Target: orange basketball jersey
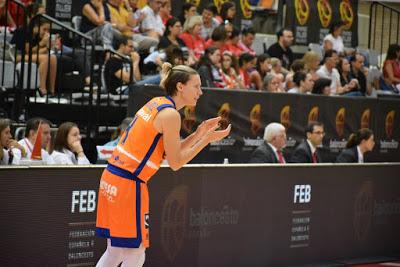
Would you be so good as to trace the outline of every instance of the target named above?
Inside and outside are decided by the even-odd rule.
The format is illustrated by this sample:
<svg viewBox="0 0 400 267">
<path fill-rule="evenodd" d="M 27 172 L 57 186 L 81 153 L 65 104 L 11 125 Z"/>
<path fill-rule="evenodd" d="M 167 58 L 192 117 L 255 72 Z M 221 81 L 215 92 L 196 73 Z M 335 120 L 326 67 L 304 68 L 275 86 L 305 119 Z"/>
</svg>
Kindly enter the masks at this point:
<svg viewBox="0 0 400 267">
<path fill-rule="evenodd" d="M 159 169 L 164 153 L 164 149 L 162 136 L 153 126 L 153 122 L 158 112 L 167 107 L 175 108 L 175 105 L 171 97 L 156 97 L 151 100 L 137 112 L 132 122 L 121 137 L 119 142 L 112 156 L 109 160 L 109 163 L 130 172 L 146 183 L 155 172 Z"/>
<path fill-rule="evenodd" d="M 98 199 L 96 230 L 97 235 L 111 239 L 111 246 L 121 247 L 138 248 L 141 244 L 145 247 L 149 247 L 149 199 L 147 186 L 147 182 L 155 172 L 159 169 L 164 153 L 164 149 L 162 136 L 153 126 L 153 121 L 159 111 L 167 107 L 175 108 L 175 104 L 170 97 L 157 97 L 150 101 L 137 112 L 132 122 L 121 137 L 119 142 L 110 159 L 107 167 L 104 171 L 101 178 Z"/>
</svg>

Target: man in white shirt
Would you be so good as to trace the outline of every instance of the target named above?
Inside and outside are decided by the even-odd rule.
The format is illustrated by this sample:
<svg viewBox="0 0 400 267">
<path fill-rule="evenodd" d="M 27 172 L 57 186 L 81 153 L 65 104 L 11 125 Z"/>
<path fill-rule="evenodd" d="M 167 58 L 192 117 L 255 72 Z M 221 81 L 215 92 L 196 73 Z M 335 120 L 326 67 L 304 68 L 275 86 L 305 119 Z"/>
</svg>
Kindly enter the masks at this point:
<svg viewBox="0 0 400 267">
<path fill-rule="evenodd" d="M 340 91 L 341 84 L 340 83 L 340 75 L 336 67 L 337 64 L 339 59 L 338 56 L 337 52 L 334 50 L 328 50 L 325 52 L 324 59 L 324 65 L 322 65 L 316 73 L 320 78 L 326 78 L 331 80 L 331 94 L 335 94 Z"/>
<path fill-rule="evenodd" d="M 142 9 L 142 13 L 145 14 L 145 17 L 141 23 L 141 24 L 140 28 L 143 33 L 149 33 L 155 32 L 158 38 L 158 39 L 163 35 L 165 30 L 165 26 L 162 21 L 162 19 L 159 13 L 160 10 L 163 3 L 163 1 L 159 0 L 148 0 L 148 5 L 147 5 Z M 157 37 L 155 36 L 150 36 L 153 37 Z"/>
<path fill-rule="evenodd" d="M 55 164 L 53 159 L 45 149 L 47 148 L 51 140 L 50 127 L 51 123 L 47 120 L 42 118 L 33 118 L 28 120 L 26 125 L 25 138 L 21 139 L 18 143 L 24 147 L 26 152 L 26 156 L 21 158 L 21 160 L 31 160 L 32 153 L 33 149 L 38 133 L 39 126 L 40 124 L 42 129 L 42 133 L 41 140 L 42 138 L 41 151 L 41 157 L 44 164 L 48 165 Z"/>
<path fill-rule="evenodd" d="M 218 28 L 219 23 L 214 17 L 218 12 L 216 7 L 214 4 L 210 4 L 204 8 L 202 12 L 202 19 L 203 23 L 202 28 L 200 33 L 201 37 L 205 40 L 207 40 L 210 38 L 212 33 L 217 26 Z"/>
</svg>

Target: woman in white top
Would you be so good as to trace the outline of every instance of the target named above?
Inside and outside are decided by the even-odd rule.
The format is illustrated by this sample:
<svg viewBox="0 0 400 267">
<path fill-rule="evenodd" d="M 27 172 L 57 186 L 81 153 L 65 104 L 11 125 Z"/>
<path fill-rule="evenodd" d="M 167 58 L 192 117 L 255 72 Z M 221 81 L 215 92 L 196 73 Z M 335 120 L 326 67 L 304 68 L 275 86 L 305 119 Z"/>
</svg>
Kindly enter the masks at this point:
<svg viewBox="0 0 400 267">
<path fill-rule="evenodd" d="M 75 123 L 71 122 L 65 122 L 59 126 L 55 139 L 54 146 L 54 150 L 51 155 L 54 160 L 55 164 L 64 165 L 85 165 L 90 163 L 84 153 L 81 143 L 81 137 L 79 129 Z"/>
<path fill-rule="evenodd" d="M 0 118 L 0 165 L 19 165 L 21 157 L 26 155 L 26 151 L 16 140 L 12 139 L 11 131 L 10 126 L 10 120 Z"/>
<path fill-rule="evenodd" d="M 343 30 L 344 24 L 343 22 L 339 21 L 332 23 L 330 28 L 329 33 L 324 39 L 323 46 L 324 44 L 324 51 L 332 49 L 336 51 L 340 54 L 344 54 L 344 47 L 343 40 L 341 36 Z"/>
</svg>

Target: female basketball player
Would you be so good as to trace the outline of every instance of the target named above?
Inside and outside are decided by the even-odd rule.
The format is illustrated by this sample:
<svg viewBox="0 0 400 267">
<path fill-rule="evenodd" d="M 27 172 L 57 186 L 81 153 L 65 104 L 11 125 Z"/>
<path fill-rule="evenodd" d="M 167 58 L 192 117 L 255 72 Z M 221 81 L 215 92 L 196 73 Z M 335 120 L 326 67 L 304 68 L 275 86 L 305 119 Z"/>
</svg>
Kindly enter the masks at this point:
<svg viewBox="0 0 400 267">
<path fill-rule="evenodd" d="M 192 159 L 206 146 L 211 142 L 221 140 L 230 133 L 231 125 L 222 130 L 218 130 L 220 117 L 213 118 L 202 122 L 194 133 L 183 140 L 180 139 L 181 119 L 178 110 L 187 105 L 194 106 L 202 94 L 200 77 L 196 71 L 189 67 L 181 65 L 173 67 L 168 63 L 163 63 L 163 79 L 160 85 L 166 90 L 167 96 L 153 98 L 137 112 L 132 122 L 122 136 L 101 178 L 98 203 L 96 229 L 97 235 L 107 238 L 107 249 L 96 266 L 101 267 L 115 267 L 122 262 L 122 266 L 142 266 L 145 259 L 145 250 L 149 245 L 148 219 L 149 213 L 149 202 L 147 186 L 147 182 L 158 170 L 165 154 L 169 165 L 173 170 L 177 170 Z"/>
</svg>

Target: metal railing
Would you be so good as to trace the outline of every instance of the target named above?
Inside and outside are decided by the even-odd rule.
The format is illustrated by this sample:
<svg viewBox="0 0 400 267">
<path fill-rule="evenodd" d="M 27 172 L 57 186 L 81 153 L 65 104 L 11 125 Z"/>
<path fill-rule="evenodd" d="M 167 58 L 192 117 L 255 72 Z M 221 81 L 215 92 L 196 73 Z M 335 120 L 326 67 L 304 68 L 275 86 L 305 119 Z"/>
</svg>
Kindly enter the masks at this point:
<svg viewBox="0 0 400 267">
<path fill-rule="evenodd" d="M 377 51 L 381 55 L 386 53 L 388 48 L 390 44 L 395 43 L 399 43 L 400 31 L 400 10 L 394 8 L 383 3 L 375 1 L 371 3 L 370 10 L 369 38 L 368 43 L 368 48 Z M 379 64 L 382 65 L 384 58 L 380 57 Z"/>
</svg>

